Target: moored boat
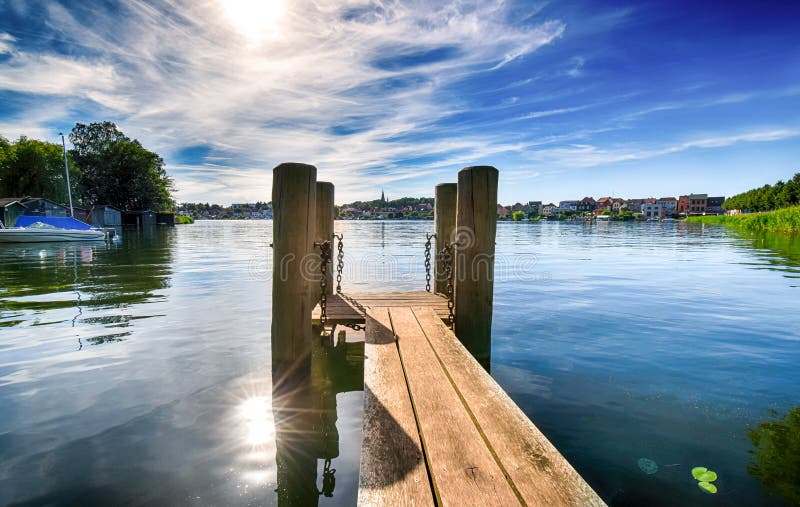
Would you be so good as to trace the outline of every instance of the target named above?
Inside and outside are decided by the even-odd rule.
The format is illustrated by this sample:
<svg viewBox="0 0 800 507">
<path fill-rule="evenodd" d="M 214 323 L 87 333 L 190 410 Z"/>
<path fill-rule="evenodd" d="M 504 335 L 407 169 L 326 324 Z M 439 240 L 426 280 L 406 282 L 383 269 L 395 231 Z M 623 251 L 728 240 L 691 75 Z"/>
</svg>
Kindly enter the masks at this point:
<svg viewBox="0 0 800 507">
<path fill-rule="evenodd" d="M 67 241 L 101 241 L 106 239 L 106 233 L 101 229 L 97 229 L 85 223 L 71 217 L 53 217 L 21 216 L 17 221 L 14 228 L 6 228 L 0 229 L 0 243 L 60 242 Z"/>
</svg>

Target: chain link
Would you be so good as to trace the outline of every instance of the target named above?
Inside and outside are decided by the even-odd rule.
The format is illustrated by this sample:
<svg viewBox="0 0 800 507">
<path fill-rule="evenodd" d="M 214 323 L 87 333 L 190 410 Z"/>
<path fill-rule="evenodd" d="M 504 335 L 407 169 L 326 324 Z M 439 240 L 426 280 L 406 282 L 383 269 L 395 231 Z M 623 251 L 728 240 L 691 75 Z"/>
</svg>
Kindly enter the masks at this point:
<svg viewBox="0 0 800 507">
<path fill-rule="evenodd" d="M 343 234 L 333 234 L 333 237 L 338 241 L 337 250 L 337 266 L 336 287 L 336 291 L 339 296 L 351 303 L 365 316 L 366 314 L 366 309 L 354 298 L 343 293 L 341 286 L 342 276 L 344 265 L 343 240 Z M 343 323 L 343 325 L 355 330 L 363 330 L 364 326 L 354 323 Z"/>
<path fill-rule="evenodd" d="M 343 243 L 343 235 L 341 234 L 337 235 L 333 233 L 333 237 L 338 241 L 337 267 L 337 271 L 336 282 L 337 282 L 336 291 L 337 293 L 341 293 L 341 286 L 342 274 L 344 266 Z"/>
<path fill-rule="evenodd" d="M 327 273 L 328 265 L 331 260 L 331 240 L 327 240 L 322 242 L 315 242 L 314 245 L 320 248 L 320 272 L 321 276 L 320 281 L 320 323 L 323 329 L 327 322 Z"/>
<path fill-rule="evenodd" d="M 436 234 L 426 234 L 425 253 L 426 284 L 426 291 L 431 293 L 431 240 L 436 237 Z"/>
<path fill-rule="evenodd" d="M 453 242 L 444 246 L 441 251 L 441 260 L 444 273 L 447 282 L 446 287 L 445 294 L 447 298 L 448 314 L 448 324 L 452 331 L 454 328 L 454 280 L 453 251 L 457 243 Z"/>
</svg>

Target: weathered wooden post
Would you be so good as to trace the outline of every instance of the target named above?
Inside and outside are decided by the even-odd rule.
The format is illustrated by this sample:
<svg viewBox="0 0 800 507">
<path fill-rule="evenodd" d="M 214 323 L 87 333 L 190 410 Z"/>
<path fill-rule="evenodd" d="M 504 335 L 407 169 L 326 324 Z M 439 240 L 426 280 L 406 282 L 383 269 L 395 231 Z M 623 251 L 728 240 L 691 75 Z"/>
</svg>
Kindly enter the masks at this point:
<svg viewBox="0 0 800 507">
<path fill-rule="evenodd" d="M 311 344 L 312 329 L 311 324 L 312 299 L 310 293 L 312 285 L 309 260 L 314 252 L 316 197 L 316 168 L 311 165 L 296 163 L 283 163 L 273 169 L 273 181 L 272 198 L 274 212 L 273 229 L 273 255 L 272 316 L 271 337 L 273 378 L 277 372 L 286 375 L 310 376 Z"/>
<path fill-rule="evenodd" d="M 491 325 L 492 315 L 498 172 L 496 168 L 489 166 L 475 166 L 462 169 L 458 175 L 456 228 L 455 277 L 455 334 L 464 345 L 484 367 L 489 368 L 491 352 Z"/>
<path fill-rule="evenodd" d="M 442 264 L 441 252 L 445 245 L 449 244 L 453 239 L 453 232 L 456 226 L 457 183 L 440 183 L 435 188 L 435 206 L 434 210 L 436 239 L 435 244 L 434 283 L 434 292 L 442 294 L 446 293 L 447 280 L 444 274 L 444 267 Z"/>
<path fill-rule="evenodd" d="M 332 241 L 332 236 L 334 232 L 334 184 L 327 182 L 316 182 L 316 225 L 315 242 Z M 331 295 L 333 292 L 333 263 L 329 262 L 327 273 L 327 281 L 326 294 Z M 320 298 L 320 291 L 312 289 L 313 300 L 316 305 Z"/>
</svg>

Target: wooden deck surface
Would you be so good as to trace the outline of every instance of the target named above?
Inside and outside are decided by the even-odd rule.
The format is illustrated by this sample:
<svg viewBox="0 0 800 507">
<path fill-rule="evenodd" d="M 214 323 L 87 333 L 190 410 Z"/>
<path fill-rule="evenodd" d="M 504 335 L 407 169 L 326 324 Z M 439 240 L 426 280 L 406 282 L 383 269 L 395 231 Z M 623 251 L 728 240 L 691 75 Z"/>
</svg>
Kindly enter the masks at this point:
<svg viewBox="0 0 800 507">
<path fill-rule="evenodd" d="M 412 293 L 415 297 L 373 297 L 367 310 L 365 356 L 365 409 L 359 492 L 359 505 L 455 505 L 459 507 L 478 505 L 520 505 L 543 506 L 606 505 L 447 328 L 434 305 L 414 305 L 414 298 L 430 300 L 428 293 Z"/>
<path fill-rule="evenodd" d="M 441 295 L 423 291 L 413 291 L 414 292 L 347 293 L 347 295 L 355 299 L 366 309 L 392 306 L 403 307 L 415 306 L 432 308 L 441 319 L 447 319 L 449 315 L 446 298 Z M 365 316 L 354 305 L 338 294 L 328 296 L 327 309 L 328 324 L 361 324 L 365 322 Z M 318 304 L 312 311 L 312 324 L 319 325 L 320 308 Z"/>
</svg>

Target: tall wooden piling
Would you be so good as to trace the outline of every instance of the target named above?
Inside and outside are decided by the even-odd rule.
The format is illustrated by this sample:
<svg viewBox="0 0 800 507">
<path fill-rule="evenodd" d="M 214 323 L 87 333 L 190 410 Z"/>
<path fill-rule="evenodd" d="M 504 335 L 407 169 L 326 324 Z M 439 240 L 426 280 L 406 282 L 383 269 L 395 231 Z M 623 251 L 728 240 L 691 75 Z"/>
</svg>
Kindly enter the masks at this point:
<svg viewBox="0 0 800 507">
<path fill-rule="evenodd" d="M 272 319 L 271 333 L 273 370 L 299 376 L 310 375 L 311 345 L 311 312 L 313 307 L 310 292 L 312 285 L 309 261 L 314 251 L 316 212 L 316 168 L 311 165 L 296 163 L 282 163 L 273 170 L 272 202 L 274 211 L 273 230 L 273 254 Z"/>
<path fill-rule="evenodd" d="M 464 345 L 484 367 L 489 367 L 491 351 L 491 327 L 492 313 L 498 177 L 498 170 L 490 166 L 475 166 L 462 169 L 458 175 L 456 227 L 455 282 L 455 334 Z"/>
<path fill-rule="evenodd" d="M 434 213 L 435 221 L 435 233 L 436 235 L 435 246 L 434 279 L 434 292 L 442 294 L 446 293 L 447 281 L 444 274 L 444 267 L 442 264 L 441 252 L 444 246 L 450 243 L 453 239 L 453 232 L 456 226 L 457 183 L 442 183 L 435 186 L 435 209 Z"/>
<path fill-rule="evenodd" d="M 334 187 L 333 183 L 325 182 L 316 182 L 316 225 L 315 242 L 332 241 L 332 236 L 334 232 Z M 327 282 L 326 293 L 330 296 L 333 292 L 333 263 L 329 262 L 327 273 Z M 312 289 L 313 299 L 315 303 L 319 301 L 320 292 Z"/>
</svg>

